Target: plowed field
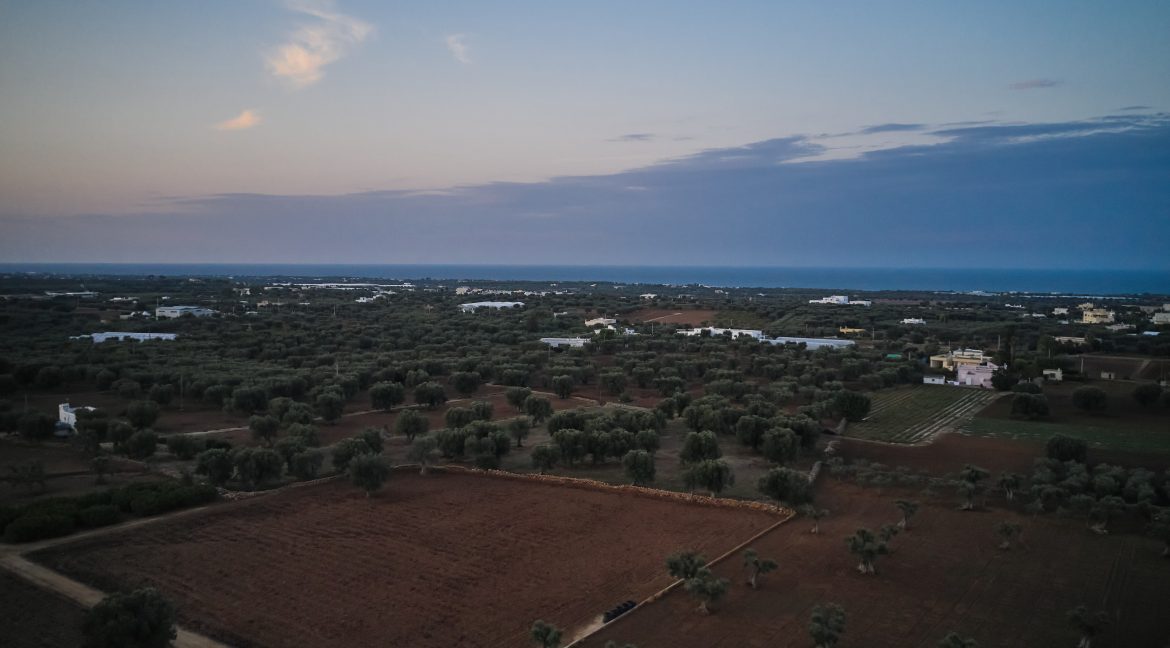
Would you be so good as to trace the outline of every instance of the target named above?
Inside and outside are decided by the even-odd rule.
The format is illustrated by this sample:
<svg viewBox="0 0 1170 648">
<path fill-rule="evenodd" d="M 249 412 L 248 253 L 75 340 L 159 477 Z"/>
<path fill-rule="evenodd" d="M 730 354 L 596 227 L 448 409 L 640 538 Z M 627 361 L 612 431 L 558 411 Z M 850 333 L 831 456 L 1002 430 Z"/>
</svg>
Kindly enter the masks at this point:
<svg viewBox="0 0 1170 648">
<path fill-rule="evenodd" d="M 1107 611 L 1112 619 L 1109 628 L 1093 641 L 1094 648 L 1170 645 L 1164 602 L 1170 599 L 1170 561 L 1160 557 L 1161 545 L 1150 537 L 1129 533 L 1101 536 L 1088 532 L 1081 521 L 1045 516 L 1035 519 L 1005 510 L 959 512 L 952 497 L 924 504 L 909 529 L 892 540 L 892 554 L 878 558 L 876 576 L 859 575 L 842 539 L 863 525 L 872 529 L 899 519 L 894 500 L 905 495 L 837 482 L 830 477 L 818 484 L 817 504 L 833 512 L 821 522 L 821 535 L 809 534 L 810 522 L 799 518 L 769 533 L 754 544 L 761 557 L 778 560 L 780 569 L 766 576 L 757 592 L 746 586 L 742 561 L 734 557 L 713 570 L 733 583 L 715 615 L 699 615 L 694 599 L 680 589 L 615 621 L 583 643 L 586 648 L 601 648 L 607 641 L 679 648 L 811 647 L 807 626 L 813 606 L 834 601 L 844 607 L 848 619 L 840 648 L 933 648 L 950 631 L 976 639 L 982 648 L 1029 648 L 1076 645 L 1079 635 L 1067 622 L 1064 613 L 1080 604 Z M 1024 546 L 999 552 L 994 527 L 1002 519 L 1022 523 Z"/>
<path fill-rule="evenodd" d="M 662 563 L 668 553 L 689 548 L 717 556 L 779 520 L 775 514 L 540 483 L 451 474 L 419 475 L 395 473 L 384 491 L 371 499 L 344 482 L 329 482 L 220 506 L 203 513 L 71 543 L 34 555 L 35 559 L 104 591 L 153 584 L 179 605 L 181 624 L 235 646 L 400 646 L 425 647 L 527 645 L 527 630 L 538 617 L 567 629 L 566 638 L 599 619 L 601 612 L 626 599 L 640 600 L 670 583 Z"/>
</svg>

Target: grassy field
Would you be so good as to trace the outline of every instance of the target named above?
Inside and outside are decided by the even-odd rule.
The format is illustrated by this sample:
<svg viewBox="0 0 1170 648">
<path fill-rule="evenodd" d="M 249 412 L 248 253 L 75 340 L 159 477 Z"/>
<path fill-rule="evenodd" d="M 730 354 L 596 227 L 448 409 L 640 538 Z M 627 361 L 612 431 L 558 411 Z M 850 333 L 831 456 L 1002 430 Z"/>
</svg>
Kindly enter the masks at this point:
<svg viewBox="0 0 1170 648">
<path fill-rule="evenodd" d="M 887 442 L 911 444 L 926 440 L 942 432 L 954 430 L 998 396 L 995 392 L 973 389 L 944 386 L 916 386 L 880 392 L 874 395 L 870 414 L 863 422 L 849 424 L 846 436 Z"/>
<path fill-rule="evenodd" d="M 1083 439 L 1095 448 L 1140 453 L 1170 454 L 1170 409 L 1158 406 L 1142 407 L 1133 400 L 1131 393 L 1136 383 L 1116 381 L 1100 381 L 1092 384 L 1107 392 L 1108 406 L 1104 413 L 1085 413 L 1074 406 L 1071 395 L 1080 384 L 1047 385 L 1044 392 L 1050 407 L 1050 416 L 1043 421 L 1028 421 L 1011 418 L 1011 395 L 991 404 L 978 413 L 976 417 L 962 426 L 961 432 L 967 435 L 1002 439 L 1045 441 L 1054 434 L 1062 434 Z"/>
<path fill-rule="evenodd" d="M 1085 440 L 1091 447 L 1142 453 L 1150 452 L 1170 455 L 1170 430 L 1163 430 L 1159 433 L 1152 429 L 1124 427 L 1111 424 L 1107 420 L 1101 425 L 1060 423 L 1040 421 L 1008 420 L 978 417 L 963 425 L 959 432 L 965 435 L 1003 439 L 1045 441 L 1053 435 L 1061 434 Z"/>
</svg>

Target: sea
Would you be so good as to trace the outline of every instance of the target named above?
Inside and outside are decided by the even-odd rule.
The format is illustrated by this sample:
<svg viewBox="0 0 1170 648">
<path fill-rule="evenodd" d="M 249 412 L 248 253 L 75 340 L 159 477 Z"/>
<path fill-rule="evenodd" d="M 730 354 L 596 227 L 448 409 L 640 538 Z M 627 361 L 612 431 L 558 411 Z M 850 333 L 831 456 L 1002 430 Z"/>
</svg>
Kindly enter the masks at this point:
<svg viewBox="0 0 1170 648">
<path fill-rule="evenodd" d="M 1032 269 L 910 268 L 775 267 L 717 266 L 525 265 L 359 265 L 333 264 L 251 264 L 59 263 L 25 264 L 0 263 L 0 273 L 34 273 L 84 275 L 151 275 L 204 277 L 277 277 L 307 279 L 362 278 L 384 280 L 484 280 L 558 282 L 608 282 L 622 284 L 673 285 L 697 285 L 728 288 L 800 288 L 848 291 L 927 291 L 1050 294 L 1094 296 L 1152 294 L 1170 295 L 1170 270 L 1064 270 Z"/>
</svg>

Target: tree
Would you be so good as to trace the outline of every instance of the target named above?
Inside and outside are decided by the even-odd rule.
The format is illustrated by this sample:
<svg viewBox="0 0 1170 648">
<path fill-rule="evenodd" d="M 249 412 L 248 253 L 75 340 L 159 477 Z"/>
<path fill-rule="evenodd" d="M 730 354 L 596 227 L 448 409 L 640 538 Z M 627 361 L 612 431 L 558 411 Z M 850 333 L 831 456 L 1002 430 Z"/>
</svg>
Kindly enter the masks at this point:
<svg viewBox="0 0 1170 648">
<path fill-rule="evenodd" d="M 751 415 L 746 415 L 739 418 L 735 426 L 736 436 L 740 443 L 744 445 L 750 446 L 753 451 L 758 451 L 763 439 L 765 432 L 768 430 L 770 423 L 766 417 Z"/>
<path fill-rule="evenodd" d="M 967 463 L 959 473 L 959 493 L 965 497 L 965 502 L 961 509 L 964 510 L 975 510 L 975 497 L 983 490 L 979 482 L 988 477 L 990 473 L 986 470 Z"/>
<path fill-rule="evenodd" d="M 432 409 L 446 402 L 447 398 L 445 390 L 441 384 L 433 381 L 427 381 L 417 385 L 414 389 L 414 394 L 415 402 L 428 408 Z"/>
<path fill-rule="evenodd" d="M 514 407 L 519 413 L 524 413 L 524 404 L 528 397 L 532 395 L 532 390 L 527 387 L 509 387 L 505 392 L 505 397 L 508 403 Z"/>
<path fill-rule="evenodd" d="M 395 433 L 405 435 L 407 440 L 412 442 L 416 436 L 426 434 L 429 428 L 429 420 L 413 409 L 407 409 L 402 411 L 399 415 L 395 425 Z"/>
<path fill-rule="evenodd" d="M 634 447 L 648 452 L 653 454 L 660 448 L 660 438 L 658 433 L 653 429 L 645 429 L 638 432 L 634 435 Z"/>
<path fill-rule="evenodd" d="M 857 569 L 861 574 L 876 574 L 874 563 L 879 555 L 889 554 L 886 542 L 881 540 L 869 529 L 862 528 L 857 530 L 855 534 L 846 538 L 846 542 L 850 552 L 858 557 L 859 562 Z"/>
<path fill-rule="evenodd" d="M 799 455 L 800 445 L 800 439 L 794 431 L 788 428 L 779 428 L 766 431 L 763 436 L 762 453 L 767 460 L 774 463 L 783 464 L 795 459 Z"/>
<path fill-rule="evenodd" d="M 918 511 L 919 505 L 918 501 L 902 500 L 897 500 L 895 503 L 902 514 L 902 517 L 898 524 L 899 529 L 909 529 L 909 525 L 910 521 Z"/>
<path fill-rule="evenodd" d="M 1080 633 L 1080 640 L 1077 648 L 1091 648 L 1092 640 L 1108 626 L 1110 619 L 1108 613 L 1104 611 L 1099 611 L 1091 614 L 1084 605 L 1080 605 L 1067 613 L 1066 617 L 1071 625 Z"/>
<path fill-rule="evenodd" d="M 422 436 L 414 439 L 406 459 L 420 464 L 420 475 L 427 475 L 429 465 L 433 464 L 438 458 L 439 455 L 436 438 L 429 436 Z"/>
<path fill-rule="evenodd" d="M 589 452 L 586 445 L 587 437 L 586 433 L 580 430 L 568 428 L 556 431 L 552 436 L 553 443 L 560 449 L 560 456 L 571 468 L 576 461 L 582 459 Z"/>
<path fill-rule="evenodd" d="M 1004 491 L 1006 500 L 1013 501 L 1015 492 L 1020 488 L 1021 478 L 1017 473 L 1005 472 L 1000 475 L 997 481 L 997 486 Z"/>
<path fill-rule="evenodd" d="M 631 480 L 634 485 L 645 485 L 654 481 L 656 472 L 654 460 L 654 456 L 645 450 L 631 450 L 622 457 L 622 464 L 626 474 Z"/>
<path fill-rule="evenodd" d="M 1102 412 L 1107 408 L 1108 402 L 1108 397 L 1105 391 L 1097 387 L 1086 386 L 1075 389 L 1072 394 L 1072 401 L 1075 407 L 1089 413 L 1098 413 Z"/>
<path fill-rule="evenodd" d="M 315 479 L 318 475 L 324 460 L 324 455 L 322 451 L 313 449 L 315 450 L 306 450 L 295 454 L 288 460 L 289 470 L 297 479 L 304 481 Z"/>
<path fill-rule="evenodd" d="M 1044 395 L 1023 393 L 1018 393 L 1012 396 L 1011 407 L 1011 417 L 1033 420 L 1049 417 L 1050 410 L 1047 399 Z"/>
<path fill-rule="evenodd" d="M 450 375 L 450 382 L 457 392 L 466 398 L 475 392 L 479 387 L 482 381 L 479 373 L 473 372 L 457 372 Z"/>
<path fill-rule="evenodd" d="M 382 453 L 384 446 L 381 429 L 371 427 L 367 427 L 360 432 L 357 437 L 364 441 L 370 449 L 372 453 L 377 454 Z"/>
<path fill-rule="evenodd" d="M 530 631 L 531 638 L 542 648 L 559 648 L 563 632 L 562 630 L 541 620 L 536 620 Z"/>
<path fill-rule="evenodd" d="M 153 431 L 146 429 L 135 431 L 126 441 L 124 445 L 127 456 L 133 459 L 144 459 L 154 455 L 157 449 L 158 441 L 158 437 Z"/>
<path fill-rule="evenodd" d="M 1022 525 L 1006 521 L 1001 521 L 996 527 L 996 533 L 1002 539 L 998 547 L 1001 550 L 1010 550 L 1012 546 L 1012 542 L 1020 536 L 1022 529 Z"/>
<path fill-rule="evenodd" d="M 571 396 L 573 388 L 575 387 L 575 381 L 572 376 L 566 375 L 554 376 L 551 383 L 554 391 L 560 399 L 567 399 Z"/>
<path fill-rule="evenodd" d="M 203 451 L 196 457 L 196 473 L 207 476 L 209 483 L 215 486 L 222 486 L 230 479 L 233 471 L 233 463 L 230 451 L 223 449 L 217 448 Z"/>
<path fill-rule="evenodd" d="M 1148 407 L 1157 404 L 1162 394 L 1162 390 L 1159 384 L 1155 383 L 1143 383 L 1134 388 L 1131 394 L 1133 399 L 1140 405 L 1144 407 Z"/>
<path fill-rule="evenodd" d="M 96 455 L 91 460 L 91 468 L 96 475 L 96 479 L 95 483 L 99 485 L 106 483 L 105 475 L 110 471 L 112 461 L 108 455 Z"/>
<path fill-rule="evenodd" d="M 279 429 L 279 421 L 272 416 L 267 415 L 261 416 L 253 415 L 249 420 L 249 428 L 254 439 L 262 442 L 270 447 Z"/>
<path fill-rule="evenodd" d="M 193 459 L 205 446 L 204 441 L 195 437 L 183 434 L 173 434 L 166 438 L 166 444 L 169 451 L 178 458 L 185 461 Z"/>
<path fill-rule="evenodd" d="M 721 457 L 721 453 L 716 435 L 708 430 L 703 432 L 689 432 L 684 438 L 682 447 L 679 453 L 680 463 L 697 463 L 710 460 L 715 460 Z"/>
<path fill-rule="evenodd" d="M 698 573 L 700 569 L 704 568 L 706 561 L 705 557 L 693 551 L 688 551 L 669 555 L 666 560 L 666 566 L 671 577 L 680 580 L 688 580 L 695 577 Z"/>
<path fill-rule="evenodd" d="M 834 397 L 832 403 L 832 409 L 851 422 L 861 421 L 869 414 L 871 403 L 869 396 L 861 393 L 848 390 L 840 390 Z"/>
<path fill-rule="evenodd" d="M 363 439 L 356 437 L 352 437 L 343 440 L 334 445 L 332 451 L 332 456 L 334 469 L 339 472 L 346 472 L 349 464 L 356 456 L 367 454 L 372 454 L 373 450 L 369 446 Z"/>
<path fill-rule="evenodd" d="M 813 534 L 819 534 L 819 520 L 827 516 L 830 512 L 825 509 L 820 509 L 810 504 L 801 505 L 798 513 L 813 520 L 813 526 L 810 532 Z"/>
<path fill-rule="evenodd" d="M 973 639 L 961 636 L 954 632 L 950 632 L 938 643 L 938 648 L 979 648 L 978 643 Z"/>
<path fill-rule="evenodd" d="M 1090 528 L 1095 532 L 1099 534 L 1108 534 L 1107 528 L 1109 521 L 1120 513 L 1126 510 L 1127 506 L 1125 502 L 1121 497 L 1110 495 L 1101 498 L 1090 508 L 1090 519 L 1096 521 Z"/>
<path fill-rule="evenodd" d="M 805 473 L 787 468 L 780 467 L 771 469 L 758 480 L 757 487 L 760 492 L 766 496 L 791 506 L 796 506 L 812 501 L 812 495 L 811 486 Z"/>
<path fill-rule="evenodd" d="M 334 391 L 327 391 L 318 395 L 315 400 L 315 407 L 317 412 L 324 421 L 331 423 L 337 421 L 341 416 L 344 410 L 345 401 L 341 395 Z"/>
<path fill-rule="evenodd" d="M 550 401 L 546 398 L 535 396 L 529 396 L 524 403 L 524 411 L 528 416 L 532 418 L 534 424 L 539 425 L 552 416 L 553 410 Z"/>
<path fill-rule="evenodd" d="M 712 610 L 711 606 L 725 595 L 729 586 L 729 581 L 715 576 L 708 568 L 704 567 L 699 569 L 695 576 L 685 581 L 684 586 L 687 592 L 700 601 L 699 611 L 705 614 L 710 614 Z"/>
<path fill-rule="evenodd" d="M 531 424 L 527 418 L 516 418 L 511 420 L 506 424 L 507 432 L 515 441 L 517 449 L 522 447 L 522 440 L 528 436 L 530 432 Z"/>
<path fill-rule="evenodd" d="M 554 468 L 561 458 L 561 451 L 558 445 L 541 445 L 533 448 L 531 455 L 531 460 L 533 467 L 538 469 L 539 473 L 543 475 L 548 471 Z"/>
<path fill-rule="evenodd" d="M 28 412 L 19 417 L 17 425 L 20 435 L 29 440 L 41 440 L 50 437 L 54 433 L 55 421 L 53 418 L 42 412 Z"/>
<path fill-rule="evenodd" d="M 144 401 L 132 401 L 127 407 L 126 412 L 126 416 L 129 421 L 135 428 L 140 430 L 151 427 L 157 420 L 159 416 L 159 407 L 157 403 L 148 400 Z"/>
<path fill-rule="evenodd" d="M 750 574 L 748 583 L 753 589 L 757 589 L 758 585 L 758 579 L 762 575 L 778 569 L 778 562 L 768 559 L 761 559 L 753 548 L 749 548 L 744 551 L 743 557 L 744 559 L 744 564 L 748 569 Z"/>
<path fill-rule="evenodd" d="M 275 450 L 258 448 L 243 448 L 235 452 L 232 458 L 238 478 L 250 488 L 256 488 L 280 477 L 284 466 L 284 460 Z"/>
<path fill-rule="evenodd" d="M 448 428 L 461 428 L 466 426 L 476 419 L 475 413 L 471 409 L 460 407 L 450 407 L 444 414 L 444 421 Z"/>
<path fill-rule="evenodd" d="M 1081 464 L 1085 463 L 1087 456 L 1087 444 L 1084 440 L 1058 434 L 1050 438 L 1046 444 L 1046 456 L 1059 462 L 1074 461 Z"/>
<path fill-rule="evenodd" d="M 845 610 L 839 605 L 833 604 L 815 606 L 812 611 L 809 629 L 810 635 L 815 644 L 816 648 L 831 648 L 837 645 L 841 636 L 845 631 L 846 619 Z"/>
<path fill-rule="evenodd" d="M 710 492 L 712 497 L 717 496 L 727 487 L 735 484 L 734 474 L 729 464 L 721 460 L 706 460 L 690 465 L 684 476 L 685 484 L 693 491 L 698 486 Z"/>
<path fill-rule="evenodd" d="M 398 382 L 378 382 L 371 386 L 369 390 L 369 396 L 371 400 L 371 406 L 376 409 L 387 411 L 400 404 L 405 401 L 405 386 Z"/>
<path fill-rule="evenodd" d="M 86 613 L 83 629 L 86 648 L 165 648 L 176 637 L 175 622 L 176 612 L 174 606 L 153 588 L 144 588 L 128 593 L 116 593 L 106 597 Z"/>
<path fill-rule="evenodd" d="M 993 388 L 998 391 L 1006 391 L 1011 390 L 1013 386 L 1019 382 L 1019 376 L 1005 367 L 1002 367 L 993 371 L 991 378 L 991 383 Z"/>
<path fill-rule="evenodd" d="M 1163 542 L 1163 550 L 1161 555 L 1164 557 L 1170 557 L 1170 510 L 1164 509 L 1154 515 L 1149 528 L 1149 531 L 1151 535 Z"/>
<path fill-rule="evenodd" d="M 355 456 L 349 463 L 347 469 L 352 483 L 365 491 L 367 499 L 375 491 L 380 490 L 390 475 L 391 469 L 389 464 L 385 457 L 381 455 L 367 453 Z"/>
</svg>

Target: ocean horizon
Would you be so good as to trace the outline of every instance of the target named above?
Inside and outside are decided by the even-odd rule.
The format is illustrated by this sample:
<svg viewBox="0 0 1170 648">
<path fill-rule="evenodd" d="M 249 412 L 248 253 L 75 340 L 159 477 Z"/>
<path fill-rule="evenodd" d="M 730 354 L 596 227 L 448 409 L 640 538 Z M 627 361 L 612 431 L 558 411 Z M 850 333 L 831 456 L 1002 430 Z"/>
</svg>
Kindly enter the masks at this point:
<svg viewBox="0 0 1170 648">
<path fill-rule="evenodd" d="M 0 272 L 92 276 L 144 276 L 148 275 L 210 277 L 287 277 L 307 279 L 360 278 L 387 280 L 482 280 L 556 282 L 564 281 L 656 285 L 699 285 L 727 288 L 781 288 L 872 291 L 924 291 L 1048 293 L 1091 295 L 1170 294 L 1170 270 L 1059 270 L 1037 269 L 912 268 L 836 268 L 832 267 L 549 265 L 421 264 L 234 264 L 92 263 L 0 263 Z"/>
</svg>

